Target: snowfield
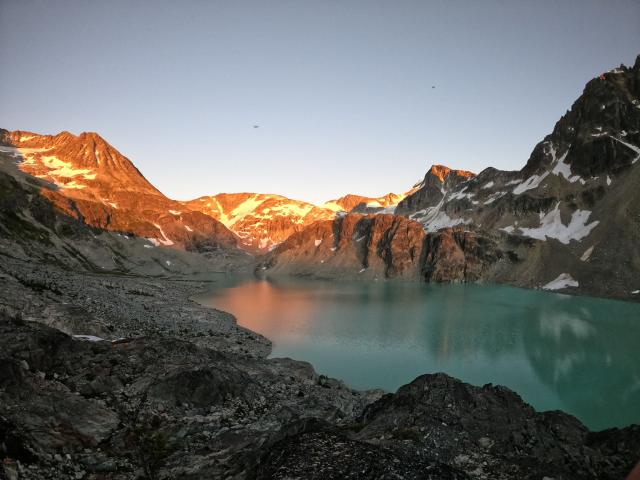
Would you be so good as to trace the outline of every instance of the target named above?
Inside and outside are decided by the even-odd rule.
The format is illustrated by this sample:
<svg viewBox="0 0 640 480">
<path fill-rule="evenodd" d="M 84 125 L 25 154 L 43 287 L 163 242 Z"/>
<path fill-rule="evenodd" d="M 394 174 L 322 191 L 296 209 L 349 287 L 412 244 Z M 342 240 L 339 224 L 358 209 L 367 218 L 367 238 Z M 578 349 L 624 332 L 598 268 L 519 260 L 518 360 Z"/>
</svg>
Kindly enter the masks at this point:
<svg viewBox="0 0 640 480">
<path fill-rule="evenodd" d="M 573 213 L 570 221 L 567 226 L 562 223 L 559 207 L 561 202 L 558 202 L 553 210 L 543 215 L 540 221 L 540 227 L 532 228 L 519 227 L 520 233 L 525 236 L 545 241 L 549 238 L 556 239 L 564 244 L 568 244 L 572 240 L 580 241 L 587 236 L 600 222 L 596 220 L 588 224 L 586 224 L 591 214 L 589 210 L 577 210 Z"/>
<path fill-rule="evenodd" d="M 579 283 L 571 277 L 571 275 L 567 273 L 562 273 L 555 279 L 543 286 L 542 289 L 549 290 L 558 290 L 563 289 L 569 287 L 578 287 Z"/>
</svg>

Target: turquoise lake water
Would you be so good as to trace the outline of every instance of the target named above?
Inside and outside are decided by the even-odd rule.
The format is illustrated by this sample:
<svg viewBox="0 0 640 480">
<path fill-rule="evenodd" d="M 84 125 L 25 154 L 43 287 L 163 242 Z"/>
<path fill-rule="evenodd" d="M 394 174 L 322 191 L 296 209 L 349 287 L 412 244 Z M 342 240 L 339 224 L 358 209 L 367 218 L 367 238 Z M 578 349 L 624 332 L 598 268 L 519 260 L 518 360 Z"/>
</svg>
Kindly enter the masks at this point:
<svg viewBox="0 0 640 480">
<path fill-rule="evenodd" d="M 558 294 L 493 285 L 439 285 L 397 282 L 354 283 L 291 279 L 261 280 L 253 278 L 237 279 L 226 277 L 217 281 L 211 293 L 197 298 L 199 302 L 234 314 L 240 324 L 264 335 L 273 341 L 272 357 L 288 357 L 311 362 L 318 373 L 338 378 L 356 389 L 381 388 L 392 392 L 421 374 L 441 371 L 476 385 L 490 383 L 506 385 L 518 393 L 538 410 L 561 409 L 574 415 L 593 430 L 640 422 L 640 304 Z"/>
</svg>

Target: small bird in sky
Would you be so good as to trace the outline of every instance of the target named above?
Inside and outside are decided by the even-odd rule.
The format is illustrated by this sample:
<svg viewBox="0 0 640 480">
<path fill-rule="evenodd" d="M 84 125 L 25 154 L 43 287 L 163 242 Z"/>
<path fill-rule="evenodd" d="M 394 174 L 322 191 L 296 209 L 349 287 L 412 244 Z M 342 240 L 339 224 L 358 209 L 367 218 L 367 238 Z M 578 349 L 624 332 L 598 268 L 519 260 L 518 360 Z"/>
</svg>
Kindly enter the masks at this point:
<svg viewBox="0 0 640 480">
<path fill-rule="evenodd" d="M 254 130 L 255 129 L 259 128 L 259 125 L 253 125 Z"/>
<path fill-rule="evenodd" d="M 434 84 L 431 88 L 434 89 L 436 88 Z"/>
</svg>

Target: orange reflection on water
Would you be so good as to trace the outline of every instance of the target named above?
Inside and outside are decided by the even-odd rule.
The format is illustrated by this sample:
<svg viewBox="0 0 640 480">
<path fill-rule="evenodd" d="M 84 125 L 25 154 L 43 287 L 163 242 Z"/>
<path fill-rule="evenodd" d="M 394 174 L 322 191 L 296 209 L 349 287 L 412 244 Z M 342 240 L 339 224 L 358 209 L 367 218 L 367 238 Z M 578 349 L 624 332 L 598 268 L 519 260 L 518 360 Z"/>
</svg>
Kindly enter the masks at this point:
<svg viewBox="0 0 640 480">
<path fill-rule="evenodd" d="M 308 292 L 289 288 L 282 290 L 267 280 L 256 282 L 250 282 L 225 290 L 224 295 L 213 299 L 216 308 L 230 312 L 236 316 L 238 324 L 271 338 L 275 337 L 274 333 L 283 331 L 283 324 L 292 338 L 301 337 L 307 334 L 312 320 L 310 314 L 313 308 L 313 300 Z"/>
</svg>

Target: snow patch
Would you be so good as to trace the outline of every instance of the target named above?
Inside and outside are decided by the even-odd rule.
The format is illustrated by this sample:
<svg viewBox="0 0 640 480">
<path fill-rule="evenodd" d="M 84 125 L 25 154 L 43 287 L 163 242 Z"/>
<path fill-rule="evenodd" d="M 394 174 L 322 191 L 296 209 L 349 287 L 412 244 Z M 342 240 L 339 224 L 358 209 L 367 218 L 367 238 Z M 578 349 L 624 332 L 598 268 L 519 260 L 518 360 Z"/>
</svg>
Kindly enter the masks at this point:
<svg viewBox="0 0 640 480">
<path fill-rule="evenodd" d="M 41 159 L 43 165 L 51 170 L 47 174 L 56 177 L 73 178 L 81 175 L 84 179 L 91 180 L 95 179 L 97 174 L 88 169 L 74 169 L 71 163 L 62 161 L 55 156 L 42 156 Z"/>
<path fill-rule="evenodd" d="M 541 175 L 533 175 L 523 182 L 518 185 L 514 188 L 513 193 L 517 195 L 521 194 L 528 190 L 533 189 L 538 187 L 541 183 L 549 174 L 548 170 Z"/>
<path fill-rule="evenodd" d="M 552 173 L 558 176 L 564 176 L 566 180 L 572 183 L 582 180 L 579 175 L 572 175 L 571 169 L 570 165 L 564 162 L 564 161 L 568 154 L 568 150 L 557 160 L 552 172 Z M 552 150 L 552 154 L 555 160 L 555 150 Z M 584 184 L 584 181 L 580 182 Z"/>
<path fill-rule="evenodd" d="M 579 283 L 571 277 L 571 275 L 566 273 L 562 273 L 555 279 L 543 286 L 542 289 L 549 290 L 556 290 L 563 289 L 569 287 L 578 287 Z"/>
<path fill-rule="evenodd" d="M 337 212 L 344 211 L 343 207 L 342 207 L 338 204 L 336 202 L 330 201 L 331 202 L 326 202 L 319 207 L 330 210 L 334 212 Z"/>
<path fill-rule="evenodd" d="M 270 238 L 261 238 L 259 242 L 259 248 L 261 249 L 266 249 L 270 242 Z"/>
<path fill-rule="evenodd" d="M 444 228 L 452 227 L 457 225 L 471 223 L 471 221 L 463 218 L 458 218 L 454 219 L 450 217 L 444 212 L 439 212 L 431 219 L 423 222 L 425 229 L 430 230 L 437 231 Z"/>
<path fill-rule="evenodd" d="M 496 200 L 500 198 L 506 194 L 508 192 L 502 192 L 500 191 L 495 193 L 484 202 L 484 205 L 488 205 L 492 203 Z"/>
<path fill-rule="evenodd" d="M 594 249 L 594 246 L 591 246 L 586 250 L 580 258 L 581 261 L 588 261 Z"/>
<path fill-rule="evenodd" d="M 193 229 L 187 225 L 185 225 L 185 229 L 190 232 L 193 232 Z"/>
<path fill-rule="evenodd" d="M 610 186 L 612 182 L 610 177 L 608 176 L 607 175 L 606 182 L 608 186 Z"/>
<path fill-rule="evenodd" d="M 486 189 L 490 188 L 494 186 L 494 182 L 492 181 L 491 181 L 487 183 L 481 188 Z"/>
<path fill-rule="evenodd" d="M 92 342 L 106 341 L 103 338 L 91 335 L 73 335 L 73 338 L 80 340 Z"/>
<path fill-rule="evenodd" d="M 469 187 L 464 187 L 463 189 L 457 192 L 456 192 L 449 197 L 449 200 L 461 200 L 466 198 L 469 199 L 475 195 L 472 193 L 464 193 L 467 189 Z"/>
<path fill-rule="evenodd" d="M 176 216 L 181 214 L 181 212 L 180 211 L 172 210 L 168 210 L 169 213 L 173 215 L 177 215 Z"/>
<path fill-rule="evenodd" d="M 536 228 L 530 228 L 520 227 L 520 231 L 522 235 L 541 240 L 552 238 L 559 240 L 562 244 L 567 244 L 572 240 L 579 241 L 589 235 L 592 229 L 596 227 L 600 222 L 596 220 L 588 224 L 587 223 L 592 211 L 584 210 L 577 210 L 573 213 L 569 224 L 565 226 L 562 222 L 559 207 L 561 202 L 558 202 L 553 210 L 545 214 L 540 220 L 540 226 Z"/>
<path fill-rule="evenodd" d="M 613 140 L 615 140 L 631 149 L 632 150 L 637 154 L 636 159 L 632 160 L 632 164 L 635 164 L 640 158 L 640 148 L 636 146 L 619 139 L 613 136 L 609 135 Z"/>
<path fill-rule="evenodd" d="M 173 241 L 167 237 L 162 228 L 158 224 L 154 224 L 155 227 L 158 228 L 163 238 L 164 239 L 156 239 L 157 241 L 166 246 L 170 246 L 175 244 L 174 243 Z"/>
<path fill-rule="evenodd" d="M 315 245 L 315 247 L 317 247 L 321 244 L 323 240 L 321 239 L 316 239 L 314 243 Z"/>
</svg>

